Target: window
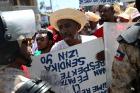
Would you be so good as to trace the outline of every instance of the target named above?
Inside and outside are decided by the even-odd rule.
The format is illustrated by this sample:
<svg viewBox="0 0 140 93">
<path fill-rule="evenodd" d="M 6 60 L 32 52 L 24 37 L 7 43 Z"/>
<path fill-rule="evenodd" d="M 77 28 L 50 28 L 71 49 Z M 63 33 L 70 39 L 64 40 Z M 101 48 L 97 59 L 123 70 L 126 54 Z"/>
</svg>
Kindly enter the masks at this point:
<svg viewBox="0 0 140 93">
<path fill-rule="evenodd" d="M 27 6 L 31 5 L 31 4 L 30 0 L 20 0 L 20 5 L 24 5 Z"/>
</svg>

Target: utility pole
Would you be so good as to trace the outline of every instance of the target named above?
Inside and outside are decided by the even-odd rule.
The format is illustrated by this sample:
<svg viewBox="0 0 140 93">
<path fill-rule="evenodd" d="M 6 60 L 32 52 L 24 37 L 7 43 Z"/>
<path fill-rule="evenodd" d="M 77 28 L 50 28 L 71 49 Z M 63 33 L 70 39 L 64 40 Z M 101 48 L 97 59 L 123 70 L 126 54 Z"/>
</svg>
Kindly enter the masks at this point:
<svg viewBox="0 0 140 93">
<path fill-rule="evenodd" d="M 50 0 L 51 12 L 53 12 L 52 4 L 52 0 Z"/>
</svg>

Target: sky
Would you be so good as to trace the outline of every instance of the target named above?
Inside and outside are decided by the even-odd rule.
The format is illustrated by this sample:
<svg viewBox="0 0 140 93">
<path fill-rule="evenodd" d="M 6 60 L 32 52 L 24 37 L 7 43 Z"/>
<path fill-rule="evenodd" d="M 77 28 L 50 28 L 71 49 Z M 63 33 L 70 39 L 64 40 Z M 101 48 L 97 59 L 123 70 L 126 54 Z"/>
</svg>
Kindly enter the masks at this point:
<svg viewBox="0 0 140 93">
<path fill-rule="evenodd" d="M 52 3 L 52 10 L 55 11 L 59 9 L 66 8 L 74 8 L 78 9 L 79 7 L 79 0 L 51 0 Z M 45 2 L 45 6 L 51 6 L 50 1 L 50 0 L 37 0 L 38 4 L 38 7 L 40 7 L 40 2 L 43 1 Z M 42 9 L 41 11 L 46 11 Z"/>
</svg>

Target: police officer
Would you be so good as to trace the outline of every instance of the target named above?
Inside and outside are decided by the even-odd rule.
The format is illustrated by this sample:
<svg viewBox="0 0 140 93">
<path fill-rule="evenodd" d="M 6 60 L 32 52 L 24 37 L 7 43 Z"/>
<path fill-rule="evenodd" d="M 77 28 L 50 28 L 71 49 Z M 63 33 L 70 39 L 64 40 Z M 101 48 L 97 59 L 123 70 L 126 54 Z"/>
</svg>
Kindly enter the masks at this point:
<svg viewBox="0 0 140 93">
<path fill-rule="evenodd" d="M 113 77 L 111 89 L 111 93 L 140 93 L 140 24 L 138 21 L 137 23 L 128 28 L 128 29 L 117 38 L 120 45 L 117 51 L 121 57 L 121 59 L 118 59 L 118 57 L 115 58 L 113 63 L 112 72 Z M 140 13 L 140 0 L 136 0 L 136 6 Z"/>
<path fill-rule="evenodd" d="M 34 34 L 35 30 L 35 19 L 34 14 L 32 10 L 22 10 L 20 11 L 2 12 L 0 15 L 0 93 L 51 93 L 50 90 L 50 85 L 47 83 L 40 80 L 31 80 L 24 77 L 23 73 L 20 69 L 21 64 L 22 65 L 31 66 L 31 62 L 32 62 L 29 52 L 27 50 L 27 43 L 26 45 L 27 39 L 23 40 L 21 40 L 21 37 L 28 37 L 28 38 Z"/>
</svg>

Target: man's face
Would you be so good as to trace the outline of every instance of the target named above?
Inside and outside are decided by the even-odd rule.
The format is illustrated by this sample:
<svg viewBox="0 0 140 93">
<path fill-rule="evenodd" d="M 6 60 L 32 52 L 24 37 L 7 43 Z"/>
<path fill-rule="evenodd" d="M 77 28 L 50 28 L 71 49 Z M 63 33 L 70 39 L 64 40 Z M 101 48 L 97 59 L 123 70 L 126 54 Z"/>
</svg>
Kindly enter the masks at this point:
<svg viewBox="0 0 140 93">
<path fill-rule="evenodd" d="M 100 15 L 102 21 L 107 22 L 111 22 L 112 20 L 110 19 L 114 16 L 114 12 L 112 7 L 110 6 L 103 6 L 101 10 L 99 11 Z"/>
<path fill-rule="evenodd" d="M 49 39 L 48 41 L 47 34 L 38 34 L 36 38 L 37 44 L 39 50 L 46 48 L 48 45 Z"/>
<path fill-rule="evenodd" d="M 18 52 L 21 52 L 17 55 L 16 60 L 15 60 L 18 65 L 25 65 L 30 64 L 31 60 L 31 54 L 29 50 L 28 40 L 23 40 L 20 46 L 20 51 Z"/>
<path fill-rule="evenodd" d="M 59 20 L 57 23 L 60 33 L 64 39 L 74 39 L 76 34 L 77 34 L 81 26 L 80 25 L 80 24 L 72 20 L 68 19 L 61 19 L 63 20 Z"/>
</svg>

